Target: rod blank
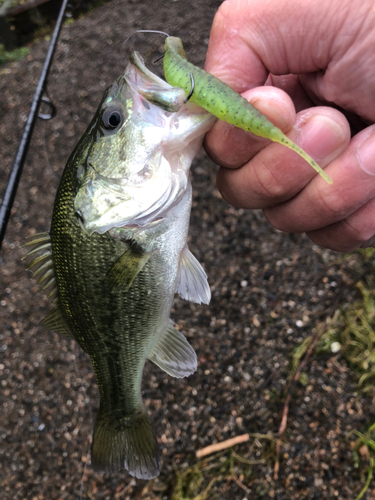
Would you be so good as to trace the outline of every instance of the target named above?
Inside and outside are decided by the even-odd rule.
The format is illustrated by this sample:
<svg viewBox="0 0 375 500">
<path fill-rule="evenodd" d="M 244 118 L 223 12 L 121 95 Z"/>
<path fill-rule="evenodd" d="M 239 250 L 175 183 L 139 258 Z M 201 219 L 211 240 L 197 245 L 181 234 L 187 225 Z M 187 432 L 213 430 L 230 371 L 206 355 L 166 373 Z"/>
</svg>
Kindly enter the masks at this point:
<svg viewBox="0 0 375 500">
<path fill-rule="evenodd" d="M 16 156 L 8 181 L 4 194 L 3 201 L 0 210 L 0 249 L 4 238 L 11 211 L 15 197 L 31 138 L 43 93 L 45 90 L 47 79 L 60 32 L 68 0 L 63 0 L 56 24 L 51 40 L 46 57 L 41 74 L 34 96 L 23 134 L 18 149 Z"/>
</svg>

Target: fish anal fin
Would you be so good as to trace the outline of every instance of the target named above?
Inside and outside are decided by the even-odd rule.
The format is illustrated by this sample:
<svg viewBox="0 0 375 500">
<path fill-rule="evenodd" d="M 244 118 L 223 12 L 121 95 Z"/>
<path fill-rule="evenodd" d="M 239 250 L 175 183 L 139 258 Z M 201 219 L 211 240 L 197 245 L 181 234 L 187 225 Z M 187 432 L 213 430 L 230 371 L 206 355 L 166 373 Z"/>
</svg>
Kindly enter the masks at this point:
<svg viewBox="0 0 375 500">
<path fill-rule="evenodd" d="M 108 273 L 107 280 L 110 289 L 127 291 L 131 286 L 135 278 L 147 263 L 153 252 L 148 252 L 142 249 L 138 244 L 134 242 L 126 250 L 115 262 Z"/>
<path fill-rule="evenodd" d="M 112 473 L 116 472 L 124 468 L 128 469 L 129 474 L 136 478 L 149 480 L 158 476 L 160 472 L 160 467 L 158 447 L 147 412 L 142 402 L 141 402 L 133 415 L 117 419 L 112 415 L 102 416 L 100 409 L 96 420 L 91 451 L 91 460 L 93 469 L 97 471 Z"/>
<path fill-rule="evenodd" d="M 193 374 L 197 369 L 197 359 L 195 351 L 188 342 L 183 334 L 176 329 L 171 321 L 170 323 L 163 333 L 159 341 L 151 353 L 147 358 L 150 360 L 171 376 L 178 378 L 182 378 Z"/>
<path fill-rule="evenodd" d="M 200 303 L 209 304 L 211 297 L 211 293 L 206 274 L 199 262 L 190 251 L 186 245 L 182 251 L 180 256 L 176 292 L 184 299 L 200 304 Z"/>
</svg>

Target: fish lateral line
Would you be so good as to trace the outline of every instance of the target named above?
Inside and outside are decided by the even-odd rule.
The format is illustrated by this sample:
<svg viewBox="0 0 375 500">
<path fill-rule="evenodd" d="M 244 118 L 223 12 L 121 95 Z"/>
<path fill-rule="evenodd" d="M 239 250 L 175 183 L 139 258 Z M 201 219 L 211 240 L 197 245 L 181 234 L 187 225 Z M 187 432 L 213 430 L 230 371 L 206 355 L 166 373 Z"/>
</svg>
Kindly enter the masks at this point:
<svg viewBox="0 0 375 500">
<path fill-rule="evenodd" d="M 174 37 L 167 37 L 165 43 L 165 51 L 163 62 L 165 77 L 170 85 L 182 88 L 185 92 L 187 99 L 197 104 L 221 120 L 226 122 L 253 134 L 281 144 L 296 152 L 301 157 L 328 183 L 332 185 L 332 180 L 328 175 L 306 152 L 290 139 L 263 114 L 243 97 L 223 82 L 199 67 L 195 66 L 188 61 L 180 38 Z"/>
</svg>

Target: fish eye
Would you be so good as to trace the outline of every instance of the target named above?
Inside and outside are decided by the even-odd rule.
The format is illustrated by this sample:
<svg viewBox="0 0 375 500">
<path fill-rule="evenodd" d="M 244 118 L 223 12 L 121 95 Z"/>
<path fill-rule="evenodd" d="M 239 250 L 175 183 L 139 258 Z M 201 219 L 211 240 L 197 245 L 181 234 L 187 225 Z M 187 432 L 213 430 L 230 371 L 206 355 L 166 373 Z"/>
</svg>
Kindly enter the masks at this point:
<svg viewBox="0 0 375 500">
<path fill-rule="evenodd" d="M 123 120 L 123 113 L 121 109 L 120 108 L 108 107 L 104 112 L 102 116 L 102 120 L 103 124 L 106 129 L 113 130 L 119 127 Z"/>
</svg>

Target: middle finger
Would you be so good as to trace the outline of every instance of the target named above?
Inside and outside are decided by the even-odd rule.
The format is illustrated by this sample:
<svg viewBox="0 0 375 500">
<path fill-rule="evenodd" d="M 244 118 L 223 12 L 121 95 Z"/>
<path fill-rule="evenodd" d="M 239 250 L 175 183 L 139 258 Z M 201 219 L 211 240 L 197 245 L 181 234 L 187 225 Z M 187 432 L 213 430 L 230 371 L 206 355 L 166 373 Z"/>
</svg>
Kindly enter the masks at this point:
<svg viewBox="0 0 375 500">
<path fill-rule="evenodd" d="M 222 168 L 218 171 L 217 182 L 218 187 L 226 201 L 234 206 L 244 208 L 265 208 L 277 205 L 293 197 L 307 185 L 316 173 L 309 164 L 293 151 L 279 144 L 273 143 L 263 149 L 248 163 L 241 168 L 235 169 Z M 300 146 L 317 161 L 323 168 L 344 151 L 350 141 L 350 132 L 348 124 L 344 116 L 337 110 L 326 107 L 316 107 L 298 114 L 295 127 L 288 136 Z"/>
</svg>

